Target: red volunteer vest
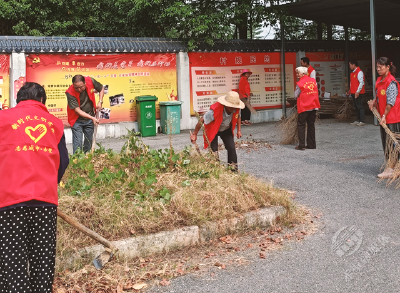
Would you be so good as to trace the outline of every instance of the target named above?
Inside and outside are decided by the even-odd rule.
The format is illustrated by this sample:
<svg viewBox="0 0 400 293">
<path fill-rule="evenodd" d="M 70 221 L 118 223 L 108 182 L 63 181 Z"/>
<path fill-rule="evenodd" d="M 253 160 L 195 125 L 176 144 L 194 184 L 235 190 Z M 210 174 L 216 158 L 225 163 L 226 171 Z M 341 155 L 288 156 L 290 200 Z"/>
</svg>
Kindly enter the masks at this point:
<svg viewBox="0 0 400 293">
<path fill-rule="evenodd" d="M 356 93 L 360 83 L 358 80 L 358 74 L 361 70 L 358 66 L 355 71 L 351 73 L 350 78 L 350 92 L 351 94 L 355 94 Z M 364 84 L 360 92 L 360 94 L 364 94 L 365 92 L 365 75 L 363 75 Z"/>
<path fill-rule="evenodd" d="M 244 76 L 242 76 L 239 83 L 239 96 L 241 99 L 244 98 L 250 97 L 250 91 L 251 93 L 250 85 L 247 78 Z"/>
<path fill-rule="evenodd" d="M 388 87 L 392 81 L 396 81 L 399 92 L 398 96 L 396 98 L 395 104 L 391 109 L 389 113 L 386 118 L 386 123 L 389 124 L 396 123 L 400 122 L 400 104 L 399 106 L 400 100 L 399 98 L 400 94 L 400 89 L 399 84 L 393 76 L 389 73 L 389 74 L 383 82 L 382 81 L 381 83 L 382 77 L 378 77 L 376 84 L 376 89 L 378 105 L 378 110 L 381 116 L 384 114 L 387 103 L 386 91 Z"/>
<path fill-rule="evenodd" d="M 95 91 L 93 83 L 90 77 L 85 77 L 86 90 L 88 94 L 90 100 L 92 101 L 95 113 L 96 113 L 96 106 L 95 95 L 94 93 Z M 70 109 L 69 104 L 67 107 L 68 121 L 72 128 L 79 116 L 73 109 Z M 80 105 L 80 93 L 78 92 L 74 89 L 73 85 L 71 85 L 66 92 L 73 96 L 77 99 L 78 103 L 79 107 Z"/>
<path fill-rule="evenodd" d="M 1 155 L 0 166 L 0 207 L 4 207 L 31 200 L 38 200 L 58 205 L 57 181 L 60 160 L 58 146 L 63 134 L 64 129 L 62 121 L 49 113 L 45 105 L 37 101 L 29 100 L 22 101 L 15 107 L 6 111 L 0 111 L 0 151 Z"/>
<path fill-rule="evenodd" d="M 315 69 L 310 65 L 308 68 L 308 72 L 307 75 L 310 76 L 311 74 Z"/>
<path fill-rule="evenodd" d="M 315 79 L 308 76 L 304 75 L 297 83 L 301 91 L 300 95 L 297 99 L 297 109 L 299 114 L 306 111 L 311 110 L 318 108 L 319 110 L 320 106 L 318 94 L 318 90 L 317 85 Z"/>
<path fill-rule="evenodd" d="M 212 105 L 211 105 L 210 109 L 214 111 L 214 121 L 208 124 L 205 124 L 205 132 L 210 143 L 212 142 L 218 132 L 219 129 L 222 122 L 223 118 L 224 105 L 223 105 L 218 102 L 217 102 Z M 234 130 L 236 126 L 239 114 L 239 109 L 235 109 L 237 110 L 233 113 L 231 125 L 232 127 L 232 134 L 234 134 Z M 205 135 L 203 133 L 204 143 L 205 150 L 208 146 L 207 140 Z"/>
</svg>

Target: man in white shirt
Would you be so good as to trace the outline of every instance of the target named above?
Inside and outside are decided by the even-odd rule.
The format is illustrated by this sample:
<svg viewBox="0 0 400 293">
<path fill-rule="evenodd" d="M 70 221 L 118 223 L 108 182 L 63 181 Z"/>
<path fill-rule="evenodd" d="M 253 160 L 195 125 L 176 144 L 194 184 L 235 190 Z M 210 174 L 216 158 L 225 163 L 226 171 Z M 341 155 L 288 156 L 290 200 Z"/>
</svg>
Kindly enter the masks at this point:
<svg viewBox="0 0 400 293">
<path fill-rule="evenodd" d="M 365 92 L 365 78 L 364 74 L 358 66 L 358 62 L 356 60 L 352 60 L 348 63 L 351 70 L 350 79 L 350 89 L 346 95 L 351 95 L 356 113 L 357 117 L 356 121 L 350 123 L 351 125 L 364 126 L 365 124 L 365 112 L 363 104 L 363 95 Z"/>
<path fill-rule="evenodd" d="M 316 79 L 316 72 L 314 68 L 310 65 L 310 61 L 308 57 L 303 57 L 300 62 L 302 67 L 306 67 L 307 69 L 307 75 L 312 78 L 315 79 Z"/>
</svg>

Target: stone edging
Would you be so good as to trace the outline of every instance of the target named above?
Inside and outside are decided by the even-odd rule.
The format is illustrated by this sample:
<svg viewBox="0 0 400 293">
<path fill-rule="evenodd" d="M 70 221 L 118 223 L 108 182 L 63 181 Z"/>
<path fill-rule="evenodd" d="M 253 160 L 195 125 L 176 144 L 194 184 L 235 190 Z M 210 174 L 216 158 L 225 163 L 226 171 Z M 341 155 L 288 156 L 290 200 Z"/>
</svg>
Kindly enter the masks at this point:
<svg viewBox="0 0 400 293">
<path fill-rule="evenodd" d="M 286 213 L 286 209 L 281 206 L 275 206 L 249 212 L 240 217 L 207 224 L 200 226 L 190 226 L 170 231 L 165 231 L 148 235 L 134 237 L 112 242 L 119 250 L 117 255 L 129 258 L 139 257 L 144 257 L 151 254 L 174 250 L 174 249 L 186 247 L 205 242 L 223 236 L 244 230 L 253 227 L 267 228 L 274 224 L 277 217 L 282 216 Z M 85 248 L 73 257 L 75 259 L 86 254 L 96 256 L 100 254 L 105 248 L 101 245 L 90 246 Z"/>
</svg>

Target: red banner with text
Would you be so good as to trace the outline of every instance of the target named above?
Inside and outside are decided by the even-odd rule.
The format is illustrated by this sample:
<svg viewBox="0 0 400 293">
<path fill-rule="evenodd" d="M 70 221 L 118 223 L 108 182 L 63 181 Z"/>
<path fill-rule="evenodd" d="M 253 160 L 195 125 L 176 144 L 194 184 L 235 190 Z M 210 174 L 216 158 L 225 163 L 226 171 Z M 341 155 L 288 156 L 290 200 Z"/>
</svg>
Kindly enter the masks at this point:
<svg viewBox="0 0 400 293">
<path fill-rule="evenodd" d="M 216 102 L 219 96 L 223 96 L 229 91 L 237 91 L 242 71 L 244 69 L 250 70 L 253 74 L 248 79 L 250 84 L 252 97 L 251 102 L 254 108 L 259 109 L 278 108 L 282 108 L 281 67 L 280 53 L 243 53 L 212 52 L 208 53 L 189 53 L 191 84 L 191 114 L 207 111 L 212 104 Z M 285 64 L 286 76 L 286 96 L 289 98 L 294 96 L 295 82 L 296 53 L 285 53 L 286 60 Z"/>
<path fill-rule="evenodd" d="M 124 54 L 102 55 L 75 55 L 43 54 L 27 56 L 27 82 L 36 82 L 44 86 L 47 94 L 47 106 L 50 112 L 67 124 L 67 101 L 65 92 L 72 83 L 72 76 L 79 74 L 92 77 L 103 85 L 105 91 L 103 107 L 100 114 L 101 123 L 135 121 L 137 113 L 135 100 L 135 96 L 148 95 L 156 96 L 159 101 L 167 101 L 171 99 L 177 99 L 176 59 L 175 54 L 147 54 Z"/>
</svg>

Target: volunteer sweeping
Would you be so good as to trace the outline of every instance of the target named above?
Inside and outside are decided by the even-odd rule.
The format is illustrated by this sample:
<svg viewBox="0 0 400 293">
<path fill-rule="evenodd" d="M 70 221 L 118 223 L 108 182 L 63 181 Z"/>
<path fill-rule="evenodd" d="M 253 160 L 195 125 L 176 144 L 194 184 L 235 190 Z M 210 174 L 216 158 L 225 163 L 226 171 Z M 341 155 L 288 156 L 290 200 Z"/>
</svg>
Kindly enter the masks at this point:
<svg viewBox="0 0 400 293">
<path fill-rule="evenodd" d="M 379 77 L 376 82 L 376 98 L 368 103 L 371 111 L 375 106 L 381 116 L 381 126 L 384 122 L 390 130 L 395 133 L 400 133 L 400 113 L 399 84 L 395 78 L 396 68 L 387 57 L 380 57 L 377 61 L 377 67 L 376 67 Z M 378 174 L 378 178 L 390 178 L 393 176 L 395 161 L 392 166 L 388 166 L 382 173 Z M 386 151 L 387 135 L 382 125 L 380 129 L 382 144 L 385 153 Z M 388 159 L 388 154 L 386 154 L 386 159 Z"/>
<path fill-rule="evenodd" d="M 192 143 L 195 143 L 197 139 L 197 134 L 201 127 L 202 122 L 205 126 L 204 141 L 204 148 L 208 147 L 209 143 L 213 152 L 218 152 L 218 135 L 222 139 L 228 154 L 228 164 L 232 166 L 235 171 L 237 171 L 237 157 L 234 139 L 234 130 L 237 124 L 237 138 L 241 138 L 241 119 L 239 111 L 245 107 L 244 103 L 240 101 L 238 93 L 231 91 L 224 96 L 219 97 L 217 102 L 211 105 L 210 109 L 201 119 L 197 124 L 194 131 L 190 137 Z"/>
</svg>

